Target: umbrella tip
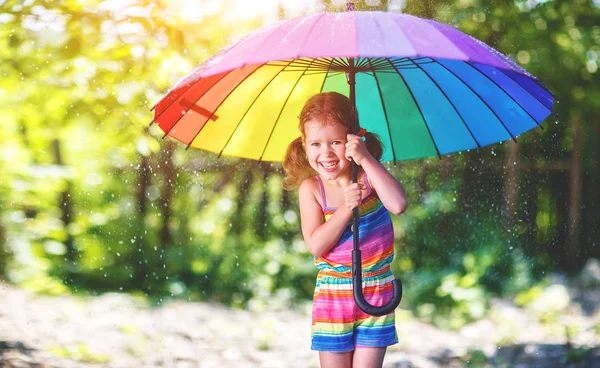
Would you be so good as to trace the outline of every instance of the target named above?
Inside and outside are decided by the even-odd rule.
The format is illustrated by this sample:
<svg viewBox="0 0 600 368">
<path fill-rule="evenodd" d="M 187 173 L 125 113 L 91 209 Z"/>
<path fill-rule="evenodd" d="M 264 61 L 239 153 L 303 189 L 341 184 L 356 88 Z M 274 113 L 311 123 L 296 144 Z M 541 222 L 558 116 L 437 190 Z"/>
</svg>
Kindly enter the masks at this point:
<svg viewBox="0 0 600 368">
<path fill-rule="evenodd" d="M 347 2 L 346 3 L 346 11 L 353 11 L 355 10 L 355 6 L 353 1 L 349 1 Z"/>
</svg>

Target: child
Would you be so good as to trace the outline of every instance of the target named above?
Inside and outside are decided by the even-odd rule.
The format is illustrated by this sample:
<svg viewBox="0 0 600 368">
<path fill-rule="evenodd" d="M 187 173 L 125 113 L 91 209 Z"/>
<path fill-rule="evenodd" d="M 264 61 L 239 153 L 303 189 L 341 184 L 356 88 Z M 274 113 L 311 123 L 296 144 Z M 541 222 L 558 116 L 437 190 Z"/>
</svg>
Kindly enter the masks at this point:
<svg viewBox="0 0 600 368">
<path fill-rule="evenodd" d="M 299 118 L 300 136 L 289 145 L 283 164 L 285 173 L 284 188 L 288 191 L 299 186 L 299 197 L 302 232 L 309 250 L 315 257 L 315 264 L 319 270 L 313 301 L 312 324 L 312 349 L 319 351 L 321 367 L 381 367 L 387 346 L 397 343 L 394 312 L 380 317 L 371 316 L 360 310 L 354 301 L 352 292 L 351 261 L 353 238 L 351 223 L 353 208 L 359 206 L 360 222 L 360 247 L 362 254 L 363 295 L 371 305 L 382 306 L 391 299 L 393 275 L 389 268 L 394 255 L 394 234 L 389 212 L 400 214 L 405 210 L 407 203 L 403 186 L 379 163 L 382 153 L 382 144 L 376 136 L 361 129 L 361 136 L 348 134 L 354 117 L 351 101 L 340 93 L 328 92 L 312 96 L 305 104 Z M 358 183 L 351 183 L 351 158 L 360 166 Z M 362 134 L 367 139 L 363 143 Z"/>
</svg>

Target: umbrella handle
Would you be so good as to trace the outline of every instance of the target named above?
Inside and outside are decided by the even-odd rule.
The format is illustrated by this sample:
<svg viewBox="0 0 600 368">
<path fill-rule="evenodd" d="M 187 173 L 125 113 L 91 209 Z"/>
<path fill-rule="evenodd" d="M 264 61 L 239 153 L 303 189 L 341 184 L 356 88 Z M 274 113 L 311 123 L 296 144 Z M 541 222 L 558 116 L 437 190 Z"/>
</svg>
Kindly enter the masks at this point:
<svg viewBox="0 0 600 368">
<path fill-rule="evenodd" d="M 353 289 L 353 293 L 354 299 L 359 308 L 366 313 L 375 316 L 382 316 L 391 313 L 399 304 L 402 298 L 402 290 L 403 292 L 402 284 L 400 279 L 395 279 L 392 281 L 393 291 L 393 297 L 388 303 L 382 306 L 374 306 L 368 303 L 365 299 L 362 290 L 362 275 L 361 252 L 354 250 L 352 254 L 352 267 Z"/>
<path fill-rule="evenodd" d="M 359 243 L 359 210 L 356 206 L 353 210 L 353 241 L 352 264 L 353 294 L 355 302 L 360 309 L 366 313 L 375 316 L 380 316 L 388 314 L 394 310 L 399 304 L 401 300 L 403 291 L 402 284 L 400 279 L 394 279 L 392 283 L 393 289 L 393 297 L 386 305 L 380 306 L 374 306 L 370 304 L 365 300 L 362 289 L 362 261 Z M 353 183 L 357 183 L 358 171 L 358 165 L 352 160 L 352 179 Z"/>
</svg>

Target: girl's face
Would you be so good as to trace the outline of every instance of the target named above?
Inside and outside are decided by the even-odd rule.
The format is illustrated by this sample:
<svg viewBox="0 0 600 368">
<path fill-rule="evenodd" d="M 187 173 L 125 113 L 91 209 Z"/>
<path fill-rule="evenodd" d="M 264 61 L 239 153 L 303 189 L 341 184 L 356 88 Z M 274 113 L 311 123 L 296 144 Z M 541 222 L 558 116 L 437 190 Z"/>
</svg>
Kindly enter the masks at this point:
<svg viewBox="0 0 600 368">
<path fill-rule="evenodd" d="M 311 120 L 305 123 L 304 129 L 305 133 L 304 142 L 305 149 L 310 166 L 325 179 L 332 180 L 349 171 L 351 163 L 345 157 L 345 147 L 348 131 L 346 127 L 336 122 L 330 123 L 323 125 L 320 122 Z"/>
</svg>

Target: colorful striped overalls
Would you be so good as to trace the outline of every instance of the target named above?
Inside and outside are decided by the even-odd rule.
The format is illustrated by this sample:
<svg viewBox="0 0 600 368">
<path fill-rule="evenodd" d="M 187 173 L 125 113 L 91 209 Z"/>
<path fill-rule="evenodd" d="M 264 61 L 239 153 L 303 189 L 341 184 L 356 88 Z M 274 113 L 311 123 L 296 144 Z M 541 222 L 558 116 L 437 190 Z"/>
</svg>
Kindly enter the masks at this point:
<svg viewBox="0 0 600 368">
<path fill-rule="evenodd" d="M 315 259 L 315 265 L 319 269 L 313 301 L 312 320 L 312 350 L 334 352 L 347 352 L 359 347 L 385 347 L 398 342 L 395 326 L 395 312 L 378 317 L 364 313 L 354 302 L 352 289 L 351 268 L 353 241 L 352 224 L 349 223 L 338 241 L 328 253 Z M 394 234 L 390 214 L 372 190 L 364 173 L 364 180 L 368 193 L 362 200 L 359 210 L 359 236 L 362 255 L 362 267 L 363 293 L 365 298 L 370 304 L 379 306 L 388 302 L 392 296 L 392 281 L 394 277 L 390 269 L 390 265 L 394 255 Z M 327 207 L 325 194 L 321 177 L 316 175 L 322 198 L 322 206 L 325 222 L 331 217 L 337 208 Z"/>
</svg>

